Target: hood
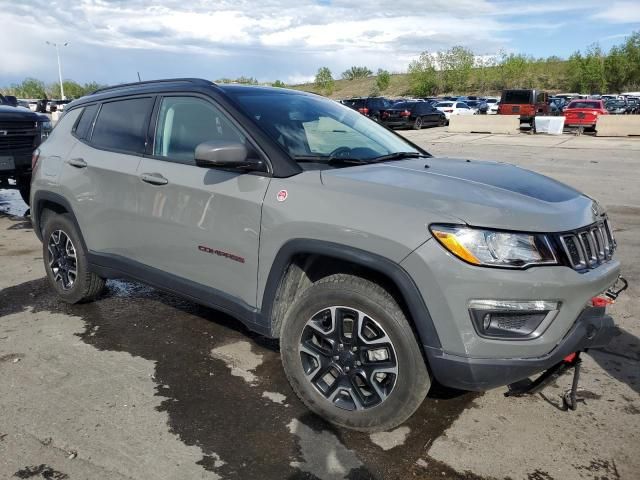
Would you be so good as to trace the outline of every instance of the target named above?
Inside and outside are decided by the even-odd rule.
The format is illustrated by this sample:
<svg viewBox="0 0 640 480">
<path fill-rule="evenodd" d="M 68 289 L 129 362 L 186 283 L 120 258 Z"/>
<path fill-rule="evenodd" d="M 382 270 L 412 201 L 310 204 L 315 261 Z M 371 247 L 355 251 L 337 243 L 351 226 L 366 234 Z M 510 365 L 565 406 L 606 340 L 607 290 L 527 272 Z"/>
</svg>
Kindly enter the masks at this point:
<svg viewBox="0 0 640 480">
<path fill-rule="evenodd" d="M 552 179 L 512 165 L 503 163 L 445 158 L 424 158 L 322 171 L 323 182 L 327 187 L 397 203 L 399 208 L 404 205 L 425 210 L 425 223 L 449 221 L 483 227 L 535 232 L 560 232 L 574 229 L 593 223 L 601 212 L 593 200 L 574 189 Z"/>
<path fill-rule="evenodd" d="M 38 115 L 31 111 L 23 108 L 15 107 L 4 105 L 0 105 L 0 121 L 38 121 Z"/>
</svg>

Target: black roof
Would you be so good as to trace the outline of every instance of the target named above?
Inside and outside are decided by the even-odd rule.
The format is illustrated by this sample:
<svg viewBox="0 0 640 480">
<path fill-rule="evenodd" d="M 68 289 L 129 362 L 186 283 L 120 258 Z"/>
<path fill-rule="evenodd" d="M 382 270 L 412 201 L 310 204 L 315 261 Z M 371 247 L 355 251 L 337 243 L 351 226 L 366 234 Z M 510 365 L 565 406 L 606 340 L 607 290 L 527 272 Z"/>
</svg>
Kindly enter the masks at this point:
<svg viewBox="0 0 640 480">
<path fill-rule="evenodd" d="M 314 95 L 314 94 L 301 91 L 272 87 L 251 85 L 233 84 L 224 84 L 220 85 L 208 80 L 197 78 L 175 78 L 171 79 L 162 79 L 123 84 L 116 85 L 99 89 L 86 96 L 72 102 L 67 108 L 70 109 L 80 105 L 97 101 L 102 101 L 106 99 L 138 94 L 167 92 L 188 90 L 191 91 L 226 93 L 234 94 L 239 91 L 262 92 L 268 91 L 274 93 L 297 95 Z"/>
</svg>

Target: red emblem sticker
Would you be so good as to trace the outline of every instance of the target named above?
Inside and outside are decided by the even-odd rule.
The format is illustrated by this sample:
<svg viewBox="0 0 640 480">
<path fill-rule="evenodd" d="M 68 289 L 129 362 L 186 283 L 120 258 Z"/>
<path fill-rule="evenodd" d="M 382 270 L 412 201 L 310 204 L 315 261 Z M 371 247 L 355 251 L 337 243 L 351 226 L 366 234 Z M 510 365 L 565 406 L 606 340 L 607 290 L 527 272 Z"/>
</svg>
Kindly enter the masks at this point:
<svg viewBox="0 0 640 480">
<path fill-rule="evenodd" d="M 288 195 L 288 194 L 287 190 L 280 190 L 277 195 L 277 201 L 279 202 L 283 202 L 287 199 Z"/>
</svg>

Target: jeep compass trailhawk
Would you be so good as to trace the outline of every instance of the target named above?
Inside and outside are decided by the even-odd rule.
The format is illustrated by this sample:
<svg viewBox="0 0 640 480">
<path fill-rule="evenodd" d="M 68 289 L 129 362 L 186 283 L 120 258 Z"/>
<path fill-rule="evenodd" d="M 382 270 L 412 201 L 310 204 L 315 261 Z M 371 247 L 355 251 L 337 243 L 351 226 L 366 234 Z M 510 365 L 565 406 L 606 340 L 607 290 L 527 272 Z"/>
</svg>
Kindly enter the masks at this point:
<svg viewBox="0 0 640 480">
<path fill-rule="evenodd" d="M 103 88 L 68 105 L 60 122 L 35 154 L 31 200 L 34 229 L 42 241 L 48 282 L 62 299 L 73 304 L 97 298 L 109 277 L 140 281 L 228 313 L 264 336 L 279 338 L 283 367 L 294 390 L 310 409 L 338 425 L 361 430 L 390 429 L 407 419 L 419 406 L 434 380 L 449 387 L 480 391 L 515 383 L 573 360 L 584 349 L 608 344 L 616 329 L 605 312 L 603 295 L 619 278 L 619 263 L 612 258 L 616 245 L 606 214 L 594 200 L 559 182 L 508 164 L 432 157 L 420 147 L 343 105 L 310 93 L 253 86 L 218 85 L 199 79 L 174 79 Z"/>
</svg>

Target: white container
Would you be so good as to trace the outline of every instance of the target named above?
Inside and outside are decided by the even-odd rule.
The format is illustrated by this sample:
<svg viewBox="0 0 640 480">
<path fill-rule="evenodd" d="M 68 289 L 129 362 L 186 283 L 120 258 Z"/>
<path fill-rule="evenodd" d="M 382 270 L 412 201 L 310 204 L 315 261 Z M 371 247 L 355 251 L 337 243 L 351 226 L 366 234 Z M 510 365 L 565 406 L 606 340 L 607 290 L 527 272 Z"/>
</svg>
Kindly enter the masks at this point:
<svg viewBox="0 0 640 480">
<path fill-rule="evenodd" d="M 552 135 L 561 135 L 563 132 L 565 117 L 563 116 L 535 116 L 535 125 L 536 133 L 546 133 Z"/>
</svg>

